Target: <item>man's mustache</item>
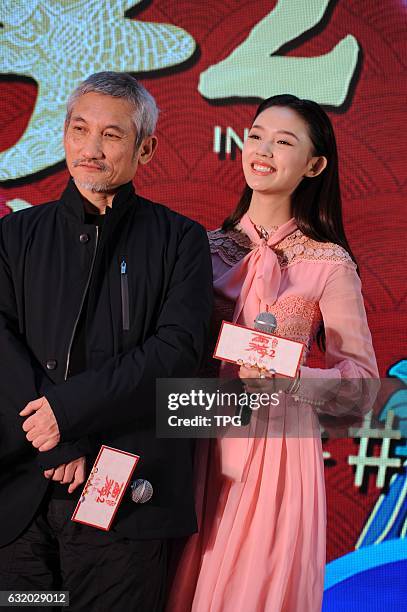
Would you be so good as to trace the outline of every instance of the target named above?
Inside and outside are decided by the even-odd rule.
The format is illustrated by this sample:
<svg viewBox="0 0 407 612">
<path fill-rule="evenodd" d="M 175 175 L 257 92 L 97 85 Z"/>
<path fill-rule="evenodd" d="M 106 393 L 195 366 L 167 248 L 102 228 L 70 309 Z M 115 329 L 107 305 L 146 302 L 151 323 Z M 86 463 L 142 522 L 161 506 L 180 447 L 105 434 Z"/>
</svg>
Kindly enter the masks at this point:
<svg viewBox="0 0 407 612">
<path fill-rule="evenodd" d="M 91 160 L 84 158 L 83 158 L 72 161 L 72 165 L 75 167 L 82 165 L 96 167 L 103 171 L 105 171 L 109 169 L 109 167 L 105 164 L 104 163 L 99 161 Z"/>
</svg>

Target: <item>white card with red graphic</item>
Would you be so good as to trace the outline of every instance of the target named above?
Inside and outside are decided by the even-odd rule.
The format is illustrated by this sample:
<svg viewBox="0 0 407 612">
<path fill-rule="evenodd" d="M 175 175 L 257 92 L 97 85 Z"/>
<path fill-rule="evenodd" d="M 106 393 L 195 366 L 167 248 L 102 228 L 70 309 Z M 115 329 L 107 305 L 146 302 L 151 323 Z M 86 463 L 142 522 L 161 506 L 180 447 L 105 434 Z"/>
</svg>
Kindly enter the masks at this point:
<svg viewBox="0 0 407 612">
<path fill-rule="evenodd" d="M 245 363 L 265 369 L 279 375 L 290 377 L 295 377 L 297 373 L 305 346 L 303 343 L 295 341 L 228 322 L 223 320 L 213 357 L 217 359 L 241 365 Z"/>
<path fill-rule="evenodd" d="M 71 520 L 108 531 L 139 459 L 139 456 L 110 447 L 102 445 L 74 512 Z"/>
</svg>

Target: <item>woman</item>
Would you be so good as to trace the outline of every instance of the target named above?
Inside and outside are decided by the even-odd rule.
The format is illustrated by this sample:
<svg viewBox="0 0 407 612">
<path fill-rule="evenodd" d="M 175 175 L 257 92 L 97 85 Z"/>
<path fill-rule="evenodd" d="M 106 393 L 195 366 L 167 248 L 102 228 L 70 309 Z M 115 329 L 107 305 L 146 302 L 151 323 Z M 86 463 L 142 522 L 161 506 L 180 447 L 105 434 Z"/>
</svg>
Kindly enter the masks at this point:
<svg viewBox="0 0 407 612">
<path fill-rule="evenodd" d="M 341 413 L 347 400 L 359 398 L 359 409 L 368 408 L 370 398 L 368 385 L 363 392 L 364 379 L 377 377 L 378 373 L 365 313 L 357 267 L 343 230 L 335 137 L 328 115 L 315 103 L 286 94 L 267 99 L 259 106 L 242 152 L 242 165 L 247 184 L 235 211 L 224 222 L 221 229 L 209 232 L 213 263 L 217 320 L 228 319 L 251 328 L 257 313 L 268 310 L 277 318 L 277 334 L 306 343 L 306 348 L 299 379 L 292 381 L 286 390 L 286 405 L 290 407 L 279 435 L 272 435 L 269 427 L 266 435 L 244 439 L 227 438 L 198 446 L 197 467 L 197 502 L 201 531 L 188 541 L 179 565 L 169 603 L 169 610 L 201 612 L 316 612 L 321 609 L 325 558 L 325 498 L 322 448 L 320 437 L 308 433 L 317 429 L 315 412 Z M 308 353 L 315 338 L 326 351 L 326 370 L 306 367 Z M 261 376 L 259 369 L 242 366 L 238 376 L 248 380 L 249 388 L 261 388 L 267 381 L 250 381 Z M 290 429 L 293 416 L 303 423 L 296 432 Z M 323 403 L 328 396 L 336 401 Z"/>
</svg>

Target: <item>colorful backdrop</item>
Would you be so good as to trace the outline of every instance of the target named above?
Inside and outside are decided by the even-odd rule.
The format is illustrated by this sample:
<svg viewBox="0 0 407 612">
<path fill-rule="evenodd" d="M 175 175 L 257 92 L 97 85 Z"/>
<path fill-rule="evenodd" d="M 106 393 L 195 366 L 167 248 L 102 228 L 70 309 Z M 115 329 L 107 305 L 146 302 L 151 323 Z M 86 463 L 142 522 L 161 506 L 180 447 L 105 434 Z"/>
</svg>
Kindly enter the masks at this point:
<svg viewBox="0 0 407 612">
<path fill-rule="evenodd" d="M 100 70 L 123 70 L 135 73 L 157 99 L 161 112 L 158 128 L 159 148 L 152 164 L 142 169 L 135 182 L 139 192 L 200 221 L 209 229 L 217 226 L 235 204 L 243 184 L 240 163 L 240 150 L 254 110 L 262 98 L 285 92 L 316 100 L 325 106 L 334 124 L 338 141 L 347 234 L 360 266 L 368 316 L 382 376 L 388 376 L 396 383 L 381 393 L 376 411 L 386 430 L 384 438 L 368 417 L 357 437 L 324 442 L 328 509 L 328 558 L 324 611 L 379 610 L 385 603 L 390 611 L 406 609 L 407 593 L 404 576 L 407 569 L 407 348 L 405 343 L 407 322 L 405 264 L 407 233 L 404 201 L 407 193 L 405 139 L 406 126 L 405 103 L 407 96 L 405 81 L 407 1 L 403 0 L 258 0 L 254 2 L 243 0 L 144 0 L 3 0 L 0 4 L 0 216 L 59 197 L 67 180 L 61 136 L 66 98 L 75 86 L 90 74 Z"/>
</svg>

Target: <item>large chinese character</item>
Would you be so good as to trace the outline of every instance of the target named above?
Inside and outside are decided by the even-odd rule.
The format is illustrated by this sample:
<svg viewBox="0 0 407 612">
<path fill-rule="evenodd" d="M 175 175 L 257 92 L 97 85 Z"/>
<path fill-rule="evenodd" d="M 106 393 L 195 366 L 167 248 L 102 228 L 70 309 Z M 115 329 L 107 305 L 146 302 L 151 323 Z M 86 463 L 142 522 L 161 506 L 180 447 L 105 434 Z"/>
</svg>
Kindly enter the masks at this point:
<svg viewBox="0 0 407 612">
<path fill-rule="evenodd" d="M 38 83 L 38 94 L 33 114 L 25 132 L 16 145 L 0 154 L 0 181 L 8 180 L 32 174 L 63 160 L 64 156 L 61 134 L 65 113 L 65 104 L 68 96 L 80 82 L 93 73 L 104 70 L 139 72 L 147 72 L 172 66 L 187 60 L 195 51 L 195 41 L 187 32 L 173 25 L 128 20 L 123 13 L 141 0 L 67 0 L 61 3 L 50 0 L 5 0 L 2 4 L 0 54 L 0 73 L 30 76 Z"/>
<path fill-rule="evenodd" d="M 359 51 L 358 43 L 352 35 L 347 35 L 328 53 L 315 57 L 297 57 L 272 55 L 281 47 L 309 30 L 320 22 L 328 7 L 330 0 L 309 0 L 305 1 L 287 0 L 279 0 L 275 8 L 253 28 L 244 42 L 235 49 L 227 58 L 204 71 L 200 77 L 199 90 L 202 95 L 210 99 L 237 97 L 252 97 L 265 98 L 277 94 L 288 93 L 313 100 L 323 105 L 340 106 L 345 101 L 357 63 Z"/>
</svg>

